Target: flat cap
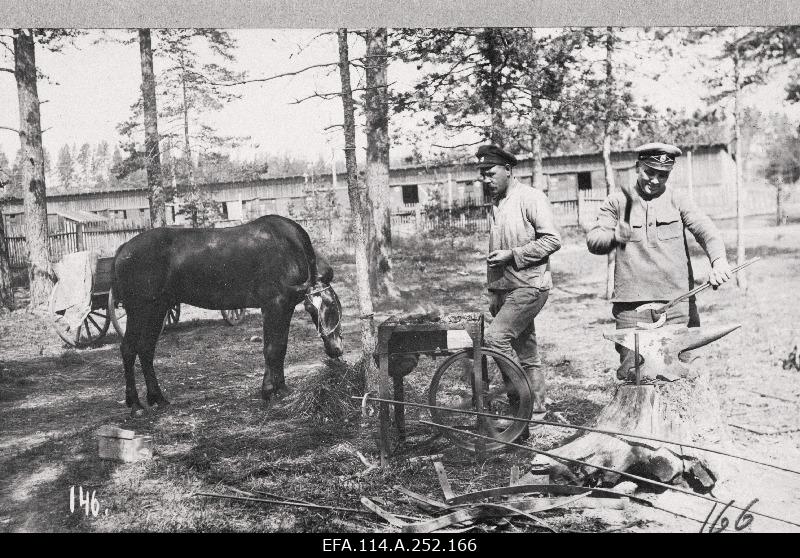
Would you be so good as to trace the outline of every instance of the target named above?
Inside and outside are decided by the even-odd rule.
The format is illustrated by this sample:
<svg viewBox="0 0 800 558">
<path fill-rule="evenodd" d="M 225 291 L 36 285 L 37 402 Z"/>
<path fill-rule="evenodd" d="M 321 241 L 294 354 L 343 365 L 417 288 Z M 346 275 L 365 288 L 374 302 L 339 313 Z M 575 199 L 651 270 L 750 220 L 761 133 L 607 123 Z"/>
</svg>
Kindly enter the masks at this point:
<svg viewBox="0 0 800 558">
<path fill-rule="evenodd" d="M 478 168 L 489 168 L 496 165 L 506 165 L 515 166 L 518 162 L 515 156 L 508 152 L 493 144 L 488 145 L 483 145 L 479 147 L 476 156 L 478 160 L 477 164 Z"/>
<path fill-rule="evenodd" d="M 642 161 L 646 166 L 659 170 L 671 170 L 675 162 L 675 158 L 682 154 L 681 150 L 677 147 L 673 145 L 656 142 L 645 144 L 635 149 L 638 155 L 638 160 Z"/>
</svg>

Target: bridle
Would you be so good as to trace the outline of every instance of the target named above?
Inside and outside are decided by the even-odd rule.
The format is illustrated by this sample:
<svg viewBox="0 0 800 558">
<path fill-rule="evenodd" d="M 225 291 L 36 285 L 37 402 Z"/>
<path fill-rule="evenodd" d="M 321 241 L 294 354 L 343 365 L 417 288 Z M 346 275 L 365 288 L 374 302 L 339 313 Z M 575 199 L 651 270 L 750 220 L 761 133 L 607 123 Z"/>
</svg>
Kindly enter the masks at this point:
<svg viewBox="0 0 800 558">
<path fill-rule="evenodd" d="M 333 333 L 339 326 L 341 322 L 341 305 L 338 297 L 330 284 L 321 288 L 311 291 L 305 295 L 305 299 L 313 306 L 317 309 L 317 314 L 316 327 L 320 336 L 327 337 Z M 337 307 L 338 320 L 335 326 L 324 332 L 321 317 L 321 311 L 322 297 L 320 297 L 320 306 L 316 305 L 313 300 L 312 295 L 319 294 L 327 290 L 330 290 Z"/>
</svg>

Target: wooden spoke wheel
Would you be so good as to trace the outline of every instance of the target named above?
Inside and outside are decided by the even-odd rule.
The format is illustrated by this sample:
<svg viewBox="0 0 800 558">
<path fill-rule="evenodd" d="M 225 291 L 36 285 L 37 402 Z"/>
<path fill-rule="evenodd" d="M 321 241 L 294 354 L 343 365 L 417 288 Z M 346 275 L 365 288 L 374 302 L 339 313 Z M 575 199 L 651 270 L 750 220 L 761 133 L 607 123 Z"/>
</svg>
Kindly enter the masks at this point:
<svg viewBox="0 0 800 558">
<path fill-rule="evenodd" d="M 496 350 L 481 348 L 481 363 L 483 386 L 483 408 L 479 409 L 476 404 L 476 392 L 474 388 L 474 368 L 473 349 L 469 348 L 450 356 L 435 372 L 429 388 L 429 404 L 433 406 L 475 411 L 527 419 L 531 418 L 533 407 L 532 391 L 526 373 L 512 360 Z M 506 446 L 500 442 L 513 442 L 525 429 L 528 423 L 500 418 L 482 418 L 485 424 L 484 435 L 494 438 L 497 442 L 484 442 L 485 451 L 494 451 Z M 431 408 L 431 415 L 434 422 L 469 432 L 480 433 L 481 417 Z M 443 431 L 456 445 L 474 452 L 480 442 L 477 438 L 448 431 Z"/>
<path fill-rule="evenodd" d="M 124 337 L 127 321 L 127 315 L 124 307 L 114 296 L 113 290 L 109 290 L 108 301 L 108 313 L 115 330 L 120 337 Z M 180 317 L 180 302 L 170 309 L 165 317 L 162 327 L 162 331 L 167 325 L 171 325 L 178 322 Z"/>
<path fill-rule="evenodd" d="M 93 304 L 91 308 L 80 323 L 77 328 L 71 326 L 65 321 L 65 310 L 55 311 L 53 307 L 55 299 L 55 287 L 50 298 L 50 312 L 54 319 L 53 325 L 59 337 L 72 347 L 79 348 L 89 347 L 101 340 L 107 333 L 110 323 L 110 319 L 107 310 L 101 306 L 97 307 Z"/>
<path fill-rule="evenodd" d="M 222 310 L 221 313 L 223 318 L 229 325 L 234 326 L 239 324 L 243 319 L 247 309 L 241 308 L 237 309 Z"/>
</svg>

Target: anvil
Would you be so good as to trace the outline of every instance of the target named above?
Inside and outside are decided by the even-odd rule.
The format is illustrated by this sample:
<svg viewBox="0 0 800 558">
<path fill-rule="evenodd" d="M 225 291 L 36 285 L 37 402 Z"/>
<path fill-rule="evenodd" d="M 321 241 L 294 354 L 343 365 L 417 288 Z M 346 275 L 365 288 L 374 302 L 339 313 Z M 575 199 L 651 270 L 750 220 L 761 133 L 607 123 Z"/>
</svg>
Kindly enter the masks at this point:
<svg viewBox="0 0 800 558">
<path fill-rule="evenodd" d="M 633 351 L 636 346 L 636 337 L 638 334 L 638 351 L 644 362 L 640 365 L 641 380 L 650 380 L 658 378 L 671 381 L 690 376 L 690 369 L 685 362 L 686 352 L 706 345 L 721 338 L 739 328 L 742 324 L 727 324 L 713 327 L 696 327 L 690 328 L 683 325 L 666 325 L 656 329 L 643 329 L 633 328 L 619 329 L 612 333 L 605 333 L 604 337 Z"/>
</svg>

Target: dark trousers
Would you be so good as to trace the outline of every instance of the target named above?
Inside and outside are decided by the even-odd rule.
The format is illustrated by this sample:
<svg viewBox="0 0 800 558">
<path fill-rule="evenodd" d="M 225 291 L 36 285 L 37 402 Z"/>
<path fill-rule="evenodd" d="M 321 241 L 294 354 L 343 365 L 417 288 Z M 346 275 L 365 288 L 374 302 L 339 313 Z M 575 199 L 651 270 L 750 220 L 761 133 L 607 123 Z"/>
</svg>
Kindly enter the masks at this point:
<svg viewBox="0 0 800 558">
<path fill-rule="evenodd" d="M 489 294 L 491 298 L 490 311 L 495 318 L 484 332 L 484 346 L 501 352 L 518 363 L 527 374 L 533 391 L 534 405 L 534 412 L 543 412 L 546 387 L 544 373 L 538 351 L 534 320 L 546 302 L 550 291 L 529 287 L 505 291 L 494 291 Z"/>
</svg>

